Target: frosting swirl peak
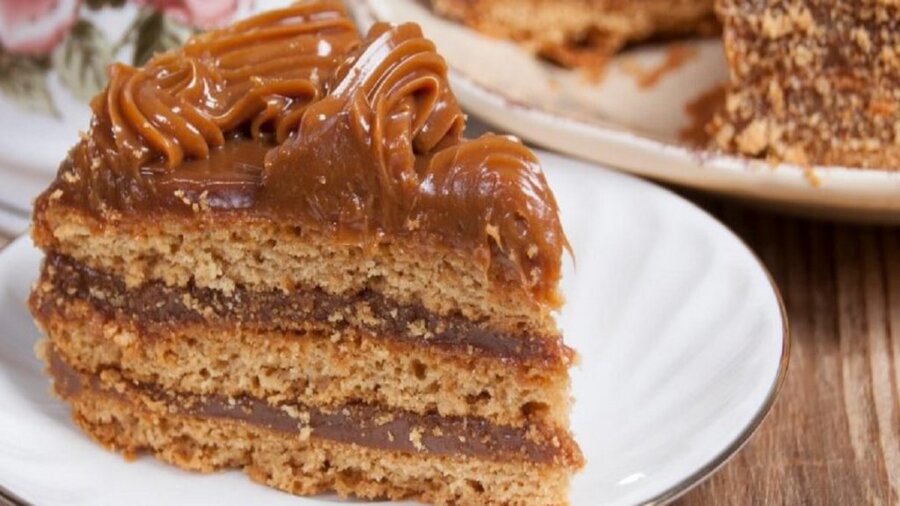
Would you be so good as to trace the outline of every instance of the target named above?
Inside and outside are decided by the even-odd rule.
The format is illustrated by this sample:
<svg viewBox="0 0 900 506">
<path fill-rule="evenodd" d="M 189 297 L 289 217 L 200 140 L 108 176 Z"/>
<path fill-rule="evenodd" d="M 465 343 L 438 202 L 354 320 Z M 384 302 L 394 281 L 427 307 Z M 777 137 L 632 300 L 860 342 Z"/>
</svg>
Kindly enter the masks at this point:
<svg viewBox="0 0 900 506">
<path fill-rule="evenodd" d="M 142 164 L 161 155 L 170 169 L 178 166 L 185 157 L 206 158 L 212 149 L 224 145 L 226 134 L 247 124 L 254 139 L 271 132 L 279 143 L 294 129 L 307 105 L 321 97 L 324 81 L 341 61 L 344 53 L 358 42 L 356 32 L 339 1 L 323 1 L 302 3 L 256 16 L 229 27 L 193 37 L 183 48 L 155 56 L 141 69 L 118 63 L 110 67 L 108 88 L 93 104 L 96 115 L 108 117 L 113 139 L 118 150 Z"/>
</svg>

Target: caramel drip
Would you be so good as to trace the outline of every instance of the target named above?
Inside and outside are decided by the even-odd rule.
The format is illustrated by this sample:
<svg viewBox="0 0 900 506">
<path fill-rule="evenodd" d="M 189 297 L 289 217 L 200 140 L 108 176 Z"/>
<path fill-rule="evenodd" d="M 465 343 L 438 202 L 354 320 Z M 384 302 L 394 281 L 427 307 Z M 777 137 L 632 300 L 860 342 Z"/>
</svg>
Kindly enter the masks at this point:
<svg viewBox="0 0 900 506">
<path fill-rule="evenodd" d="M 300 4 L 254 17 L 224 29 L 194 37 L 182 49 L 157 55 L 140 70 L 118 62 L 110 67 L 108 91 L 93 102 L 96 116 L 107 116 L 117 151 L 143 164 L 161 155 L 170 169 L 178 166 L 185 157 L 207 158 L 211 149 L 223 145 L 228 132 L 247 124 L 254 139 L 270 131 L 280 143 L 294 130 L 305 108 L 321 96 L 324 80 L 340 62 L 345 51 L 357 42 L 355 29 L 338 1 L 324 1 Z"/>
<path fill-rule="evenodd" d="M 524 285 L 544 303 L 558 304 L 555 289 L 560 273 L 560 257 L 567 244 L 559 222 L 557 205 L 534 155 L 517 140 L 493 134 L 469 141 L 461 136 L 466 120 L 448 84 L 446 64 L 416 25 L 375 25 L 361 43 L 339 4 L 329 1 L 310 1 L 259 16 L 191 40 L 183 49 L 157 56 L 143 69 L 114 65 L 108 90 L 95 100 L 91 134 L 76 146 L 61 168 L 56 181 L 37 204 L 37 216 L 57 189 L 62 190 L 62 202 L 91 210 L 106 221 L 124 214 L 215 212 L 240 213 L 282 221 L 347 240 L 373 244 L 399 236 L 457 248 L 481 260 L 493 278 Z"/>
<path fill-rule="evenodd" d="M 563 248 L 571 249 L 559 223 L 557 204 L 534 154 L 520 142 L 506 136 L 486 134 L 478 139 L 459 143 L 437 152 L 432 157 L 421 160 L 419 192 L 412 204 L 411 214 L 413 222 L 428 230 L 446 231 L 455 230 L 458 234 L 480 239 L 482 244 L 498 253 L 489 257 L 503 264 L 503 271 L 514 274 L 513 279 L 544 293 L 552 293 L 560 274 L 560 259 Z M 460 209 L 468 209 L 469 219 L 459 220 Z"/>
</svg>

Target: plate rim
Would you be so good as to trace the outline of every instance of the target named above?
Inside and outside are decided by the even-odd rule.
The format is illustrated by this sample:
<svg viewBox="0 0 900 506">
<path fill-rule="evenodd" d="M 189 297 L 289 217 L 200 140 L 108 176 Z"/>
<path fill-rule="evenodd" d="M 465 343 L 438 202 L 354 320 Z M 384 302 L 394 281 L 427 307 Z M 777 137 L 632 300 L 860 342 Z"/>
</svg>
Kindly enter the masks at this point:
<svg viewBox="0 0 900 506">
<path fill-rule="evenodd" d="M 791 335 L 788 316 L 781 292 L 768 269 L 754 250 L 739 236 L 716 217 L 690 200 L 681 196 L 669 189 L 626 173 L 609 171 L 609 175 L 618 178 L 626 179 L 641 186 L 646 185 L 687 207 L 710 222 L 710 226 L 717 228 L 727 235 L 749 254 L 753 262 L 765 277 L 777 304 L 781 325 L 781 350 L 777 370 L 764 400 L 756 409 L 754 414 L 733 440 L 723 447 L 707 462 L 682 479 L 653 497 L 637 504 L 648 506 L 663 505 L 675 500 L 704 482 L 734 457 L 750 440 L 771 412 L 785 382 L 790 363 Z M 12 251 L 22 248 L 24 244 L 31 240 L 27 232 L 10 241 L 7 245 L 0 249 L 0 262 L 5 261 Z M 16 506 L 26 506 L 30 504 L 20 498 L 5 484 L 0 483 L 0 505 L 3 499 Z M 576 164 L 592 165 L 592 163 L 557 153 L 538 151 L 539 156 L 557 157 Z"/>
<path fill-rule="evenodd" d="M 773 165 L 767 161 L 668 141 L 603 120 L 591 120 L 552 110 L 540 104 L 531 104 L 510 96 L 447 62 L 451 83 L 457 88 L 457 97 L 468 111 L 489 123 L 510 131 L 534 143 L 568 156 L 600 164 L 617 171 L 739 199 L 773 204 L 798 214 L 824 214 L 819 210 L 843 220 L 882 223 L 900 222 L 900 201 L 893 205 L 894 198 L 900 190 L 900 170 L 829 165 L 812 165 L 808 167 L 784 162 Z M 559 133 L 580 135 L 627 152 L 636 152 L 672 165 L 671 171 L 651 168 L 658 162 L 633 162 L 614 161 L 608 156 L 601 159 L 560 143 L 547 142 L 538 135 L 525 133 L 525 129 L 509 125 L 523 123 L 511 120 L 505 123 L 495 120 L 490 113 L 473 106 L 473 102 L 492 102 L 494 108 L 504 107 L 519 117 L 527 116 L 543 123 L 539 128 Z M 378 15 L 376 4 L 382 0 L 348 0 L 352 13 L 365 26 L 384 19 Z M 700 171 L 708 172 L 698 177 Z"/>
</svg>

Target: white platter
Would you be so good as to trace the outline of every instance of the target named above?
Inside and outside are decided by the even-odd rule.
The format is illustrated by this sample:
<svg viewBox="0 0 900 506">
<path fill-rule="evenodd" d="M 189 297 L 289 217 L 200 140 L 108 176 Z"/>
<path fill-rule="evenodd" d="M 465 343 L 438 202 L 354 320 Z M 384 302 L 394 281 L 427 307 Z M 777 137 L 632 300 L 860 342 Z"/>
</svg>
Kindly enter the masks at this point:
<svg viewBox="0 0 900 506">
<path fill-rule="evenodd" d="M 573 506 L 624 505 L 667 502 L 699 483 L 736 452 L 759 425 L 772 404 L 786 371 L 788 352 L 787 326 L 778 292 L 754 255 L 726 228 L 686 200 L 646 182 L 552 154 L 539 153 L 558 200 L 577 263 L 565 262 L 563 289 L 568 301 L 559 318 L 568 343 L 581 353 L 581 364 L 573 371 L 575 406 L 571 423 L 589 464 L 574 480 L 571 497 Z M 34 505 L 157 504 L 281 504 L 321 506 L 341 501 L 333 497 L 297 498 L 257 485 L 237 471 L 203 475 L 181 471 L 144 456 L 131 464 L 91 443 L 70 421 L 67 409 L 50 395 L 47 381 L 32 350 L 38 336 L 24 303 L 37 272 L 41 255 L 22 237 L 0 254 L 0 430 L 0 486 Z"/>
<path fill-rule="evenodd" d="M 664 46 L 636 48 L 613 60 L 601 81 L 586 79 L 583 72 L 568 70 L 540 61 L 514 43 L 485 36 L 462 25 L 435 15 L 424 0 L 353 0 L 349 2 L 362 28 L 379 19 L 395 23 L 412 21 L 420 24 L 451 68 L 451 85 L 466 110 L 504 131 L 517 134 L 529 142 L 657 180 L 702 189 L 757 202 L 785 210 L 835 219 L 900 223 L 900 170 L 894 171 L 833 167 L 805 168 L 787 164 L 774 166 L 767 162 L 719 154 L 690 147 L 681 142 L 679 132 L 692 123 L 684 107 L 726 80 L 727 70 L 719 40 L 678 42 L 694 55 L 671 72 L 664 73 L 656 85 L 645 87 L 638 85 L 634 68 L 653 71 L 666 59 L 669 49 Z"/>
</svg>

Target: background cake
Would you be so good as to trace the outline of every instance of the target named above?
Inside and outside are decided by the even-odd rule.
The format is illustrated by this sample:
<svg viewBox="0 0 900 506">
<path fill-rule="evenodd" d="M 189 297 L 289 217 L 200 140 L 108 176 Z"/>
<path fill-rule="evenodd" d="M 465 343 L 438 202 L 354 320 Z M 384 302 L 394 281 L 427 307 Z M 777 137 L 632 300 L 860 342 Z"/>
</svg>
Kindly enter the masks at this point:
<svg viewBox="0 0 900 506">
<path fill-rule="evenodd" d="M 552 314 L 562 304 L 557 289 L 565 241 L 555 202 L 534 155 L 514 139 L 490 134 L 472 141 L 461 137 L 465 120 L 447 84 L 445 64 L 415 25 L 376 25 L 362 41 L 338 2 L 313 1 L 274 11 L 192 39 L 181 49 L 155 56 L 144 68 L 113 65 L 107 89 L 94 100 L 92 126 L 62 164 L 56 179 L 36 202 L 32 238 L 47 254 L 30 302 L 34 317 L 48 337 L 39 347 L 59 395 L 71 405 L 75 422 L 101 444 L 131 456 L 144 451 L 188 470 L 242 469 L 256 480 L 299 495 L 329 491 L 364 497 L 414 498 L 442 504 L 566 504 L 569 476 L 582 465 L 582 456 L 568 429 L 570 350 L 564 345 Z"/>
<path fill-rule="evenodd" d="M 702 33 L 707 34 L 715 33 L 718 27 L 713 12 L 713 0 L 640 0 L 632 1 L 610 0 L 432 0 L 432 5 L 438 13 L 461 21 L 485 33 L 518 41 L 539 55 L 566 66 L 601 69 L 608 59 L 628 44 L 654 38 Z"/>
<path fill-rule="evenodd" d="M 652 0 L 568 0 L 557 2 L 538 0 L 430 0 L 435 12 L 460 21 L 482 32 L 518 41 L 539 55 L 567 66 L 601 70 L 609 58 L 630 43 L 663 37 L 714 33 L 721 25 L 728 76 L 724 89 L 697 89 L 693 101 L 675 100 L 670 104 L 674 111 L 686 107 L 696 124 L 685 129 L 681 139 L 699 147 L 804 166 L 834 165 L 895 170 L 900 166 L 900 97 L 896 84 L 900 75 L 900 7 L 894 0 L 867 0 L 859 2 L 837 2 L 826 0 L 702 0 L 667 2 Z M 676 60 L 671 52 L 659 68 L 671 70 Z"/>
<path fill-rule="evenodd" d="M 837 2 L 825 0 L 770 0 L 766 1 L 718 0 L 718 10 L 724 25 L 724 40 L 730 75 L 725 106 L 710 126 L 716 145 L 725 150 L 797 163 L 888 168 L 900 168 L 900 90 L 896 85 L 900 77 L 900 4 L 887 0 L 868 0 L 860 2 Z"/>
</svg>

